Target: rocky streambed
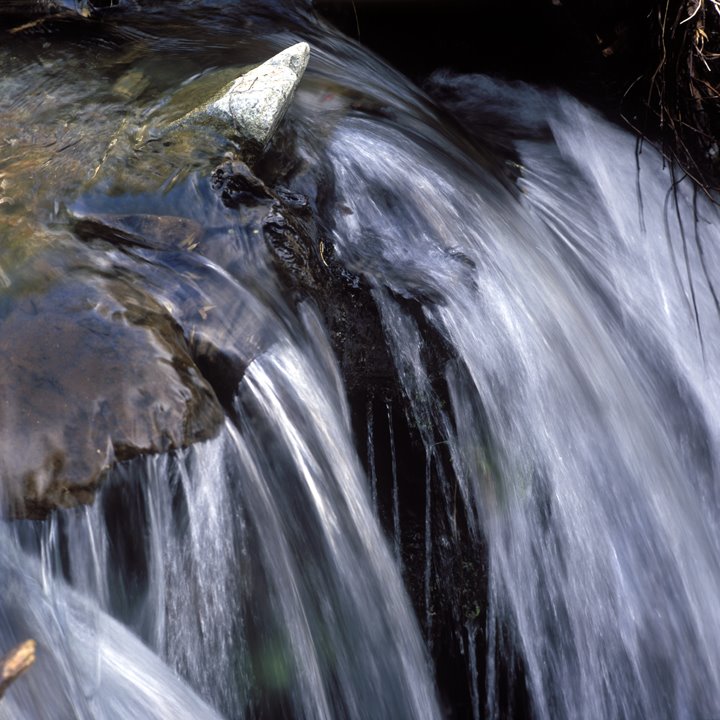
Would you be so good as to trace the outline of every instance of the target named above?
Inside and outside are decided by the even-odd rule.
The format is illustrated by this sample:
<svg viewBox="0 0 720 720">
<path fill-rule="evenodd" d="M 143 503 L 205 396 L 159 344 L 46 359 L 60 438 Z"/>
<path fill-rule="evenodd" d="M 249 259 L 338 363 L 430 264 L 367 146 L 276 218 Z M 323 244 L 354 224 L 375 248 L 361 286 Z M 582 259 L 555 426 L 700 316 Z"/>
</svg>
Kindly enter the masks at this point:
<svg viewBox="0 0 720 720">
<path fill-rule="evenodd" d="M 115 462 L 182 447 L 216 435 L 245 366 L 272 341 L 273 312 L 237 281 L 271 262 L 270 235 L 276 247 L 298 209 L 268 189 L 243 161 L 258 160 L 282 120 L 307 63 L 310 48 L 302 43 L 263 64 L 278 46 L 261 41 L 252 53 L 257 61 L 192 73 L 192 61 L 169 74 L 163 62 L 151 59 L 151 42 L 128 36 L 125 24 L 102 26 L 87 18 L 59 14 L 2 28 L 8 40 L 2 49 L 0 172 L 0 489 L 5 510 L 15 516 L 42 517 L 49 509 L 90 502 L 102 477 Z"/>
</svg>

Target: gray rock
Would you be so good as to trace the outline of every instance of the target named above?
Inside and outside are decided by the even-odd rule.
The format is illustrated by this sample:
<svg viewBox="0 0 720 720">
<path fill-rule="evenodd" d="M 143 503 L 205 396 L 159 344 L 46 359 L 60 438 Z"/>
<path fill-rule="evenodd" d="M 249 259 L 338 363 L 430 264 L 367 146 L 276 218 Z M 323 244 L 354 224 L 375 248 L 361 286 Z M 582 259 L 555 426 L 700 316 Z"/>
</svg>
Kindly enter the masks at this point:
<svg viewBox="0 0 720 720">
<path fill-rule="evenodd" d="M 252 141 L 263 147 L 267 144 L 287 110 L 308 63 L 310 51 L 309 44 L 301 42 L 284 50 L 257 67 L 240 76 L 198 109 L 192 111 L 179 120 L 176 125 L 203 123 L 228 127 L 247 140 Z"/>
</svg>

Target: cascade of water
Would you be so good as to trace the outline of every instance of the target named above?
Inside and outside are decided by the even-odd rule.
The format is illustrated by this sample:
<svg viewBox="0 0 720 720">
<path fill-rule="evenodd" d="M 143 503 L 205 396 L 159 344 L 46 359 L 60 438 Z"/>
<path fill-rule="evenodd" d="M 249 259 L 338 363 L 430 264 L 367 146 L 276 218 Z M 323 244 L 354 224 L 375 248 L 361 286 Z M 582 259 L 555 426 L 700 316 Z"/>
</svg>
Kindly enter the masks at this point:
<svg viewBox="0 0 720 720">
<path fill-rule="evenodd" d="M 430 450 L 426 448 L 425 467 L 425 505 L 424 528 L 424 548 L 425 554 L 423 588 L 425 612 L 425 627 L 429 645 L 432 649 L 432 619 L 431 596 L 432 562 L 432 489 L 431 485 L 432 475 L 432 465 L 433 457 Z"/>
<path fill-rule="evenodd" d="M 374 514 L 377 518 L 378 512 L 377 483 L 377 472 L 375 460 L 374 416 L 372 404 L 372 400 L 368 400 L 366 408 L 367 449 L 367 454 L 368 470 L 370 477 L 370 483 L 371 497 Z"/>
<path fill-rule="evenodd" d="M 486 691 L 484 705 L 485 716 L 491 720 L 496 720 L 498 717 L 498 711 L 497 690 L 498 684 L 496 658 L 494 650 L 497 646 L 497 629 L 498 623 L 496 615 L 496 606 L 494 594 L 489 595 L 490 600 L 486 615 L 486 627 L 487 649 L 485 680 Z"/>
<path fill-rule="evenodd" d="M 467 639 L 467 649 L 471 690 L 472 712 L 472 716 L 473 720 L 480 720 L 481 714 L 479 687 L 479 682 L 477 662 L 477 627 L 475 623 L 470 622 L 466 625 Z"/>
<path fill-rule="evenodd" d="M 3 581 L 3 592 L 0 607 L 0 635 L 4 642 L 15 642 L 24 637 L 33 637 L 38 642 L 38 658 L 35 666 L 0 702 L 0 718 L 99 718 L 116 719 L 134 717 L 158 719 L 170 716 L 180 718 L 219 718 L 212 708 L 204 702 L 129 630 L 105 613 L 95 601 L 70 588 L 49 566 L 60 560 L 57 523 L 49 523 L 49 528 L 0 528 L 4 552 L 0 564 Z M 93 532 L 86 513 L 81 510 L 71 525 L 79 532 Z M 41 546 L 40 561 L 36 554 L 24 551 L 22 545 Z"/>
<path fill-rule="evenodd" d="M 130 704 L 146 708 L 132 716 L 155 717 L 152 704 L 135 685 L 151 665 L 159 683 L 173 676 L 160 657 L 226 717 L 240 718 L 249 713 L 312 718 L 352 717 L 436 718 L 439 714 L 424 648 L 404 590 L 377 523 L 352 442 L 342 386 L 326 339 L 311 315 L 306 313 L 307 336 L 282 342 L 252 364 L 241 387 L 234 420 L 217 439 L 167 457 L 152 458 L 121 467 L 104 486 L 95 507 L 55 516 L 43 524 L 21 523 L 10 540 L 15 555 L 5 559 L 11 572 L 27 585 L 33 578 L 22 569 L 37 554 L 44 591 L 34 590 L 34 602 L 51 606 L 56 635 L 37 637 L 49 620 L 18 613 L 15 594 L 3 598 L 2 611 L 8 626 L 36 637 L 58 666 L 54 677 L 69 706 L 67 716 L 116 717 L 104 695 L 107 682 L 122 683 Z M 108 655 L 121 642 L 134 653 L 138 640 L 126 641 L 111 616 L 119 618 L 147 644 L 137 660 L 126 656 L 127 676 L 116 680 Z M 52 717 L 56 708 L 44 692 L 33 706 L 25 693 L 10 708 L 35 717 Z M 188 709 L 201 703 L 189 689 L 177 690 L 188 695 Z M 209 707 L 195 717 L 214 717 Z M 184 686 L 174 678 L 167 691 Z"/>
<path fill-rule="evenodd" d="M 509 685 L 527 685 L 535 718 L 713 717 L 720 714 L 720 566 L 717 477 L 719 441 L 718 211 L 671 176 L 649 149 L 636 162 L 634 141 L 567 98 L 477 77 L 435 79 L 461 91 L 450 108 L 473 136 L 482 136 L 484 107 L 509 114 L 507 139 L 516 155 L 513 167 L 500 164 L 443 121 L 426 97 L 359 48 L 312 26 L 314 61 L 289 117 L 288 146 L 295 144 L 302 171 L 289 176 L 331 230 L 340 262 L 369 282 L 405 398 L 386 403 L 390 477 L 378 477 L 374 443 L 381 431 L 370 402 L 366 410 L 369 493 L 353 445 L 342 383 L 323 332 L 310 311 L 290 312 L 281 297 L 270 298 L 278 317 L 258 311 L 258 328 L 273 323 L 261 355 L 237 353 L 251 362 L 220 437 L 171 456 L 140 460 L 115 470 L 92 508 L 58 514 L 43 522 L 2 523 L 0 638 L 8 646 L 28 635 L 41 643 L 39 665 L 0 702 L 0 718 L 440 717 L 431 670 L 400 576 L 401 552 L 411 555 L 415 538 L 401 526 L 406 490 L 403 411 L 424 445 L 424 470 L 418 471 L 419 603 L 430 645 L 438 634 L 432 606 L 442 592 L 454 593 L 456 635 L 465 654 L 471 717 L 521 717 Z M 485 606 L 466 609 L 433 564 L 462 534 L 465 520 L 475 548 L 487 545 L 490 589 Z M 224 309 L 227 337 L 255 300 L 231 276 L 200 256 L 172 253 L 163 260 L 147 255 L 148 280 L 169 286 L 181 270 L 201 289 L 204 278 L 219 274 L 238 311 Z M 278 288 L 258 244 L 209 200 L 206 185 L 192 181 L 187 203 L 206 204 L 197 217 L 237 241 L 239 275 L 274 281 L 259 294 L 267 299 Z M 376 521 L 388 480 L 394 560 Z M 218 60 L 236 40 L 229 22 L 211 57 Z M 428 361 L 433 341 L 448 346 L 441 372 Z M 137 212 L 137 197 L 122 200 Z"/>
<path fill-rule="evenodd" d="M 521 159 L 518 197 L 464 158 L 430 126 L 420 134 L 355 115 L 341 122 L 330 143 L 338 201 L 347 210 L 336 219 L 335 238 L 342 260 L 397 296 L 420 304 L 425 318 L 454 347 L 461 373 L 449 364 L 446 379 L 454 420 L 446 426 L 458 481 L 477 529 L 485 535 L 502 608 L 520 646 L 537 717 L 586 717 L 713 716 L 720 706 L 720 613 L 714 600 L 720 590 L 720 559 L 715 482 L 718 432 L 716 371 L 720 337 L 712 277 L 717 279 L 717 210 L 689 188 L 673 186 L 656 153 L 645 149 L 636 175 L 635 142 L 570 100 L 519 89 L 546 126 L 533 140 L 515 143 Z M 386 295 L 381 314 L 407 395 L 422 404 L 423 363 L 407 362 L 409 315 L 402 304 Z M 441 417 L 443 400 L 434 395 L 427 402 L 428 417 Z M 409 166 L 416 178 L 412 194 L 406 191 Z"/>
<path fill-rule="evenodd" d="M 304 716 L 323 716 L 322 707 L 331 707 L 328 717 L 436 717 L 437 709 L 423 649 L 398 576 L 375 521 L 350 439 L 348 415 L 340 379 L 320 329 L 314 324 L 310 329 L 314 352 L 300 353 L 294 346 L 277 347 L 250 368 L 240 402 L 254 422 L 240 424 L 246 455 L 262 473 L 248 473 L 249 477 L 263 478 L 263 493 L 273 500 L 275 519 L 253 503 L 252 520 L 261 536 L 271 581 L 279 584 L 275 592 L 288 628 L 308 628 L 309 635 L 288 638 L 300 673 L 316 667 L 315 677 L 304 677 L 305 689 L 301 701 Z M 291 546 L 285 549 L 273 547 L 272 523 L 279 523 Z M 292 577 L 284 577 L 287 569 L 300 563 Z M 258 489 L 245 488 L 245 498 L 252 498 Z M 366 566 L 362 574 L 356 572 L 361 561 Z M 304 623 L 288 618 L 303 615 Z M 282 471 L 270 472 L 278 464 Z M 258 423 L 258 411 L 265 420 Z M 269 457 L 267 447 L 275 448 Z"/>
<path fill-rule="evenodd" d="M 392 406 L 390 402 L 387 402 L 386 407 L 387 419 L 390 445 L 391 465 L 392 493 L 392 506 L 393 534 L 395 558 L 397 563 L 401 564 L 402 541 L 400 517 L 399 488 L 397 470 L 397 461 L 395 445 L 395 436 L 393 427 Z"/>
</svg>

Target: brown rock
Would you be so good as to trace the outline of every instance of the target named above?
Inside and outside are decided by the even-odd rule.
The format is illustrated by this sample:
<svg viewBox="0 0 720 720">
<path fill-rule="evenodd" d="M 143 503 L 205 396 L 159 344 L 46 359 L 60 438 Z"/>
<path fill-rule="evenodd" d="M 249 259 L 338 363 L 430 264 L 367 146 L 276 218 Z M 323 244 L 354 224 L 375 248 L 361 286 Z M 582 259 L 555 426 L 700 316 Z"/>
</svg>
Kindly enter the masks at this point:
<svg viewBox="0 0 720 720">
<path fill-rule="evenodd" d="M 140 454 L 163 452 L 215 435 L 224 416 L 213 391 L 198 371 L 189 354 L 182 332 L 162 306 L 123 278 L 81 280 L 77 275 L 52 280 L 47 288 L 14 299 L 9 312 L 0 320 L 0 479 L 5 505 L 16 516 L 40 517 L 53 508 L 91 502 L 102 475 L 114 463 Z"/>
</svg>

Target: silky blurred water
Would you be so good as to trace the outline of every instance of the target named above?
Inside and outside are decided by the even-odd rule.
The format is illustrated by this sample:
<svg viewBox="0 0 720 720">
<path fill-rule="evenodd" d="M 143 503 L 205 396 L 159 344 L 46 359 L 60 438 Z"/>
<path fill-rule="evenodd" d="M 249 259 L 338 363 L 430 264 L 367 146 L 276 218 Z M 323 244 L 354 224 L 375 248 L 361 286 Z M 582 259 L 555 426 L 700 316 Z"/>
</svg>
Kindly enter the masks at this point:
<svg viewBox="0 0 720 720">
<path fill-rule="evenodd" d="M 142 280 L 146 293 L 171 309 L 196 302 L 225 308 L 212 339 L 248 367 L 224 403 L 228 418 L 218 438 L 168 456 L 136 460 L 113 471 L 92 507 L 56 513 L 45 521 L 2 521 L 1 647 L 31 636 L 39 641 L 38 663 L 0 702 L 2 717 L 293 717 L 326 718 L 522 717 L 504 697 L 509 676 L 528 695 L 529 713 L 536 718 L 711 718 L 720 714 L 720 547 L 717 492 L 719 308 L 717 298 L 719 219 L 713 201 L 668 169 L 656 152 L 565 95 L 483 77 L 436 74 L 421 91 L 366 51 L 313 19 L 309 7 L 255 2 L 239 8 L 230 3 L 146 3 L 87 27 L 70 20 L 9 35 L 2 49 L 0 281 L 6 305 L 31 284 L 63 271 L 89 276 L 108 267 L 108 253 L 83 250 L 83 263 L 63 261 L 79 248 L 68 216 L 131 212 L 191 218 L 206 232 L 208 256 L 168 252 L 114 253 L 111 266 Z M 403 391 L 406 411 L 420 438 L 421 592 L 414 611 L 403 582 L 402 472 L 395 415 L 390 402 L 364 403 L 362 422 L 371 446 L 357 449 L 342 379 L 318 314 L 308 303 L 296 308 L 282 293 L 273 265 L 243 222 L 210 191 L 210 172 L 238 147 L 188 142 L 150 155 L 146 143 L 175 95 L 197 77 L 251 64 L 300 39 L 312 43 L 312 61 L 288 116 L 257 173 L 306 197 L 342 265 L 370 287 Z M 434 589 L 450 579 L 436 577 L 432 558 L 447 537 L 435 534 L 435 516 L 455 517 L 456 483 L 480 569 L 487 553 L 488 596 L 473 615 L 457 621 L 469 699 L 437 698 L 431 655 Z M 440 339 L 446 349 L 441 379 L 427 363 L 427 347 Z M 380 466 L 372 442 L 386 431 L 389 461 Z M 377 503 L 387 488 L 389 532 L 383 536 Z M 172 317 L 185 328 L 189 316 L 176 309 Z"/>
<path fill-rule="evenodd" d="M 352 209 L 335 226 L 339 254 L 351 265 L 371 269 L 384 321 L 408 392 L 442 420 L 465 497 L 488 544 L 495 600 L 521 648 L 534 714 L 539 717 L 713 717 L 720 701 L 720 616 L 716 601 L 720 587 L 716 489 L 718 317 L 713 278 L 717 278 L 717 209 L 686 181 L 675 186 L 659 155 L 646 146 L 638 156 L 634 138 L 610 126 L 571 98 L 477 78 L 436 77 L 437 86 L 461 84 L 465 100 L 456 109 L 469 123 L 485 104 L 532 109 L 534 126 L 516 143 L 519 192 L 514 197 L 498 183 L 488 192 L 488 180 L 455 160 L 438 138 L 426 134 L 427 147 L 405 132 L 382 128 L 364 118 L 349 119 L 335 135 L 331 151 L 338 183 L 338 201 Z M 457 353 L 456 367 L 448 366 L 449 414 L 431 389 L 417 360 L 407 361 L 412 319 L 392 296 L 418 297 L 427 320 L 441 332 Z M 486 713 L 494 717 L 499 710 L 490 703 Z"/>
<path fill-rule="evenodd" d="M 56 693 L 63 703 L 62 717 L 192 717 L 292 716 L 297 717 L 439 717 L 423 643 L 397 570 L 371 510 L 370 500 L 353 446 L 341 383 L 324 334 L 311 314 L 306 315 L 309 346 L 286 339 L 250 367 L 237 402 L 237 412 L 218 439 L 173 456 L 134 461 L 111 476 L 92 508 L 69 511 L 42 523 L 21 520 L 3 528 L 5 552 L 3 575 L 9 579 L 0 614 L 4 643 L 28 634 L 39 640 L 39 665 L 1 707 L 7 717 L 57 717 Z"/>
</svg>

